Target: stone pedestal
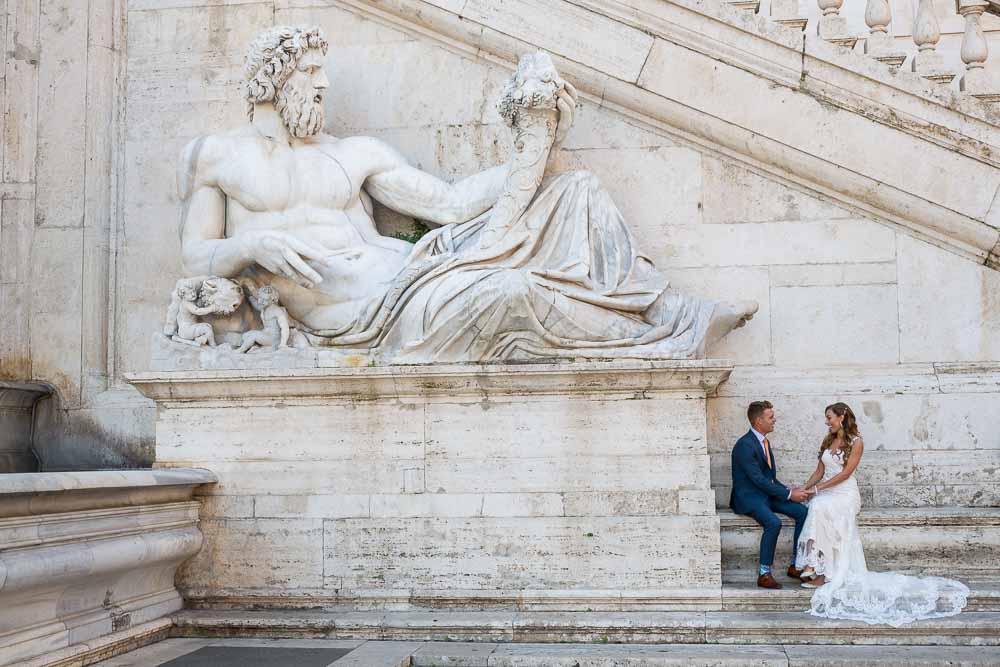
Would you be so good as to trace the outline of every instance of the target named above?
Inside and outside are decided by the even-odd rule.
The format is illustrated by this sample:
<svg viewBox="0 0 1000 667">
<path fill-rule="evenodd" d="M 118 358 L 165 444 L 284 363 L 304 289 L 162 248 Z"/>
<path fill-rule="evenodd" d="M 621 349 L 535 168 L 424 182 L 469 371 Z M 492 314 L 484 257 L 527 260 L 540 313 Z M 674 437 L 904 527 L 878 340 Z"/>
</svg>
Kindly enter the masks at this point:
<svg viewBox="0 0 1000 667">
<path fill-rule="evenodd" d="M 202 466 L 216 472 L 220 483 L 205 492 L 202 526 L 208 546 L 180 572 L 179 586 L 194 605 L 321 606 L 343 604 L 386 607 L 435 606 L 550 608 L 555 609 L 718 608 L 721 592 L 719 524 L 709 480 L 705 396 L 730 375 L 731 366 L 717 361 L 621 361 L 547 364 L 418 366 L 159 372 L 132 376 L 133 384 L 158 403 L 157 466 Z"/>
</svg>

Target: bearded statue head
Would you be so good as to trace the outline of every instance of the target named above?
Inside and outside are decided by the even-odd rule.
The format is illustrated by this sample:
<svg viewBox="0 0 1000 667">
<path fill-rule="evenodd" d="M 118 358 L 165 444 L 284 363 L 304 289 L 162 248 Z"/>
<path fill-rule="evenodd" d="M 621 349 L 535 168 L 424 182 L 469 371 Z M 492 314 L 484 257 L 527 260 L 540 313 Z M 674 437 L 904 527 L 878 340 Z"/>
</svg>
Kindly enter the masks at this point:
<svg viewBox="0 0 1000 667">
<path fill-rule="evenodd" d="M 254 105 L 272 102 L 292 135 L 301 138 L 314 135 L 323 129 L 324 117 L 321 95 L 310 82 L 311 73 L 306 74 L 300 69 L 300 64 L 307 53 L 325 55 L 329 45 L 319 27 L 302 27 L 276 26 L 260 33 L 252 42 L 247 53 L 244 66 L 245 90 L 248 118 L 253 119 Z"/>
</svg>

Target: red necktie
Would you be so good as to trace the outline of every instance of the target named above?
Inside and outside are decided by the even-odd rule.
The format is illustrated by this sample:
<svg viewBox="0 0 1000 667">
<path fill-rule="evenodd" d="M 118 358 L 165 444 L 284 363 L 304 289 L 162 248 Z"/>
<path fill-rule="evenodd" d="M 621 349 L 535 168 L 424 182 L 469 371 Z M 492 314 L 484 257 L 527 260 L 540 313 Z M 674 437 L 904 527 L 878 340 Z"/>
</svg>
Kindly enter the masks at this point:
<svg viewBox="0 0 1000 667">
<path fill-rule="evenodd" d="M 763 443 L 765 454 L 766 461 L 769 468 L 772 467 L 770 455 L 769 442 L 765 436 Z"/>
</svg>

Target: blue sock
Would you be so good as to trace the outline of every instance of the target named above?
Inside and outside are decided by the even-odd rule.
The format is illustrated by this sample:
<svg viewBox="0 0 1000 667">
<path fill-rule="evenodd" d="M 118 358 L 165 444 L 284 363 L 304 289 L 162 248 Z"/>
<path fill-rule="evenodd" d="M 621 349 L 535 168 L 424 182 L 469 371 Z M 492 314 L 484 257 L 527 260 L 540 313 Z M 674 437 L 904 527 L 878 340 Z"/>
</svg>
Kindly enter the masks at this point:
<svg viewBox="0 0 1000 667">
<path fill-rule="evenodd" d="M 759 575 L 763 575 L 766 574 L 771 573 L 771 566 L 762 564 L 760 564 L 759 567 Z"/>
</svg>

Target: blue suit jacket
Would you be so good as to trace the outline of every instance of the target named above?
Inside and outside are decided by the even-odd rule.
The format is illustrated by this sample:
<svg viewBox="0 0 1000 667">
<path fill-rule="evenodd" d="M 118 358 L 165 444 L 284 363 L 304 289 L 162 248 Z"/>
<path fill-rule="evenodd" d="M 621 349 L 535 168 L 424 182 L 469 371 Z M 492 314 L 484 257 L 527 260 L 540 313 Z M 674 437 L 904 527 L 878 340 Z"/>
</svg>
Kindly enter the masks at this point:
<svg viewBox="0 0 1000 667">
<path fill-rule="evenodd" d="M 732 452 L 732 487 L 730 506 L 735 513 L 747 514 L 760 504 L 768 505 L 768 499 L 785 500 L 789 497 L 789 489 L 777 481 L 773 450 L 771 452 L 771 466 L 769 467 L 760 443 L 752 431 L 749 431 L 736 442 Z"/>
</svg>

